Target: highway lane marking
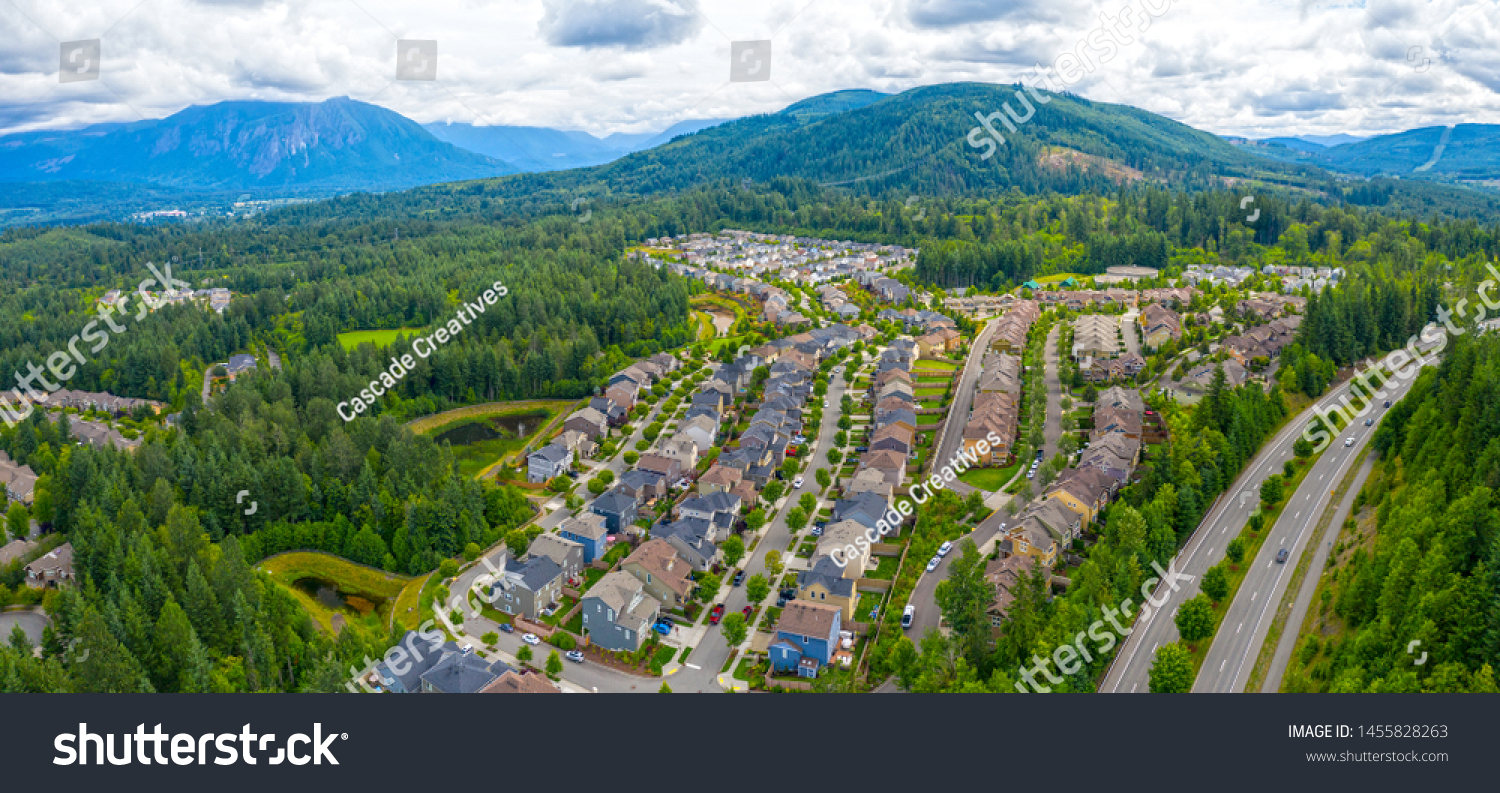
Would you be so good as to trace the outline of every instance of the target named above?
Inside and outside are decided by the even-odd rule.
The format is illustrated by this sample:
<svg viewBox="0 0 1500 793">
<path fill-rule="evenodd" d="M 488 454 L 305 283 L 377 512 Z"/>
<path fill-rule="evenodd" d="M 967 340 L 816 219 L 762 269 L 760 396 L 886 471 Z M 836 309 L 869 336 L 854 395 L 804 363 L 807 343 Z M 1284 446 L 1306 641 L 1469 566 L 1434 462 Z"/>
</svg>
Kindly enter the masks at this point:
<svg viewBox="0 0 1500 793">
<path fill-rule="evenodd" d="M 1256 591 L 1256 592 L 1252 594 L 1252 602 L 1255 600 L 1258 595 L 1258 591 Z"/>
<path fill-rule="evenodd" d="M 1159 647 L 1159 643 L 1157 643 L 1153 645 L 1153 647 L 1151 653 L 1154 656 L 1156 652 Z"/>
<path fill-rule="evenodd" d="M 1240 622 L 1236 630 L 1237 635 L 1239 633 L 1243 627 L 1243 622 Z"/>
<path fill-rule="evenodd" d="M 1134 684 L 1133 685 L 1130 693 L 1135 693 L 1138 687 L 1138 682 Z"/>
<path fill-rule="evenodd" d="M 1219 673 L 1220 672 L 1224 671 L 1224 668 L 1227 663 L 1227 658 L 1221 661 L 1221 665 L 1219 669 Z"/>
</svg>

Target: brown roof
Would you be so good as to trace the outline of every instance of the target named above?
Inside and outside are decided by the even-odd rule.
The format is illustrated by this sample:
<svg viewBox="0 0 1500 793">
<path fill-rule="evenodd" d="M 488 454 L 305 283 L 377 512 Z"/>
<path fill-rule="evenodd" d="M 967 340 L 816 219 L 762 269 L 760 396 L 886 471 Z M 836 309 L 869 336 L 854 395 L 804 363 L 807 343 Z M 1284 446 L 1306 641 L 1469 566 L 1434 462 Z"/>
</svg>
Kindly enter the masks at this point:
<svg viewBox="0 0 1500 793">
<path fill-rule="evenodd" d="M 835 621 L 840 614 L 840 608 L 834 605 L 800 600 L 794 600 L 787 605 L 778 619 L 776 628 L 778 632 L 811 637 L 826 637 L 830 635 Z"/>
<path fill-rule="evenodd" d="M 905 468 L 906 464 L 905 456 L 893 450 L 881 450 L 866 453 L 860 465 L 861 468 L 874 468 L 878 470 L 897 470 Z"/>
<path fill-rule="evenodd" d="M 743 479 L 743 472 L 737 469 L 715 464 L 697 480 L 701 483 L 731 487 Z"/>
<path fill-rule="evenodd" d="M 541 674 L 534 672 L 521 673 L 511 670 L 502 675 L 481 690 L 480 693 L 561 693 L 561 691 Z"/>
<path fill-rule="evenodd" d="M 634 563 L 680 596 L 685 596 L 694 586 L 688 577 L 692 566 L 677 557 L 676 551 L 667 541 L 660 539 L 652 539 L 642 544 L 624 560 L 622 567 Z"/>
</svg>

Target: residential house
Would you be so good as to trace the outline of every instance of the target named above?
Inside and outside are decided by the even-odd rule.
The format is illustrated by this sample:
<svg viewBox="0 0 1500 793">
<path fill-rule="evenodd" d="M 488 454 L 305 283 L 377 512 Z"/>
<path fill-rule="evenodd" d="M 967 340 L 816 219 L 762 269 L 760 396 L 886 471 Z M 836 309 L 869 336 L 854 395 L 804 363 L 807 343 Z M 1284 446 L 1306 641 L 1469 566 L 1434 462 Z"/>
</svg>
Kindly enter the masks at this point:
<svg viewBox="0 0 1500 793">
<path fill-rule="evenodd" d="M 580 543 L 552 533 L 544 533 L 537 536 L 532 542 L 527 551 L 528 557 L 546 557 L 558 565 L 565 581 L 578 580 L 584 564 L 584 546 Z"/>
<path fill-rule="evenodd" d="M 652 626 L 659 618 L 662 604 L 646 592 L 644 584 L 631 573 L 621 570 L 616 570 L 607 574 L 594 584 L 585 595 L 581 605 L 583 635 L 590 643 L 607 650 L 632 652 L 638 649 Z"/>
<path fill-rule="evenodd" d="M 605 435 L 610 425 L 606 416 L 592 407 L 585 407 L 571 414 L 564 422 L 564 429 L 582 432 L 585 436 L 595 440 Z"/>
<path fill-rule="evenodd" d="M 776 638 L 768 648 L 771 665 L 778 673 L 796 673 L 799 677 L 816 678 L 823 666 L 831 662 L 838 647 L 839 634 L 842 627 L 842 610 L 836 605 L 825 603 L 814 603 L 798 599 L 787 603 L 778 620 Z"/>
<path fill-rule="evenodd" d="M 638 516 L 636 498 L 615 487 L 594 500 L 591 506 L 592 513 L 603 517 L 610 534 L 622 533 L 636 521 Z"/>
<path fill-rule="evenodd" d="M 583 555 L 583 564 L 590 564 L 603 556 L 608 546 L 608 533 L 607 518 L 600 514 L 590 512 L 574 516 L 564 521 L 559 528 L 558 536 L 577 543 L 581 546 Z"/>
<path fill-rule="evenodd" d="M 531 453 L 528 457 L 527 480 L 533 483 L 545 482 L 555 477 L 566 474 L 573 462 L 573 452 L 561 443 L 553 442 Z"/>
<path fill-rule="evenodd" d="M 509 669 L 488 685 L 481 689 L 480 693 L 490 694 L 495 693 L 563 693 L 543 673 L 530 670 L 519 670 Z"/>
<path fill-rule="evenodd" d="M 28 586 L 39 588 L 59 588 L 71 585 L 75 578 L 73 566 L 73 549 L 70 542 L 56 548 L 25 566 L 26 582 Z"/>
<path fill-rule="evenodd" d="M 561 587 L 565 577 L 561 566 L 546 555 L 534 555 L 523 561 L 512 558 L 507 554 L 503 561 L 500 574 L 495 582 L 490 585 L 487 598 L 494 607 L 507 614 L 523 616 L 528 619 L 538 619 L 543 609 L 553 608 L 562 598 Z"/>
<path fill-rule="evenodd" d="M 852 622 L 857 620 L 855 610 L 859 597 L 856 587 L 857 579 L 845 575 L 849 571 L 857 572 L 863 566 L 847 564 L 841 568 L 831 556 L 822 556 L 815 561 L 811 569 L 799 572 L 797 578 L 797 600 L 813 603 L 827 603 L 840 609 L 843 621 Z"/>
<path fill-rule="evenodd" d="M 716 464 L 708 469 L 698 480 L 698 492 L 703 495 L 719 492 L 727 492 L 735 487 L 742 479 L 744 475 L 741 470 Z"/>
<path fill-rule="evenodd" d="M 621 569 L 629 573 L 642 583 L 647 594 L 664 604 L 674 607 L 684 606 L 690 599 L 696 583 L 689 577 L 693 567 L 686 561 L 678 557 L 676 549 L 666 539 L 654 538 L 640 545 L 622 562 Z"/>
</svg>

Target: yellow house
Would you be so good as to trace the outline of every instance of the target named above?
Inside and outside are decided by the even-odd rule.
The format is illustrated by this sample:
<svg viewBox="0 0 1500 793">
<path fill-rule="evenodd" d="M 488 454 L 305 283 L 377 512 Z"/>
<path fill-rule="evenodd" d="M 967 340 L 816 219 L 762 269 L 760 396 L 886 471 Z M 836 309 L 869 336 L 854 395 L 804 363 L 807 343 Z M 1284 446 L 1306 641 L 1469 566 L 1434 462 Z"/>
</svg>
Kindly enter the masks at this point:
<svg viewBox="0 0 1500 793">
<path fill-rule="evenodd" d="M 863 564 L 848 564 L 841 568 L 835 563 L 831 556 L 823 556 L 818 559 L 811 570 L 799 572 L 797 579 L 797 599 L 834 606 L 840 609 L 845 622 L 855 622 L 858 597 L 856 582 L 863 569 Z"/>
<path fill-rule="evenodd" d="M 1076 495 L 1070 492 L 1063 486 L 1052 491 L 1047 497 L 1055 500 L 1071 511 L 1079 515 L 1083 524 L 1088 525 L 1092 523 L 1094 512 L 1091 505 L 1085 503 Z"/>
<path fill-rule="evenodd" d="M 1029 517 L 1007 534 L 1005 542 L 1010 544 L 1009 551 L 1012 555 L 1028 555 L 1037 563 L 1051 569 L 1054 565 L 1059 550 L 1055 537 L 1042 523 L 1033 517 Z"/>
</svg>

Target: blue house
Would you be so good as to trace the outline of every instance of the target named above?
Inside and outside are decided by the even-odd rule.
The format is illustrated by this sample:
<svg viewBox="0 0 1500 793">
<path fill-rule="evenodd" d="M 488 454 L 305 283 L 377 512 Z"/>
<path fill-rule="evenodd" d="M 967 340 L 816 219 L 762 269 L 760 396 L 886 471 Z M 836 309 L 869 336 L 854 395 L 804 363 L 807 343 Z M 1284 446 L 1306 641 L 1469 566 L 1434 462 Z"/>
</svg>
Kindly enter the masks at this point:
<svg viewBox="0 0 1500 793">
<path fill-rule="evenodd" d="M 838 645 L 842 613 L 836 605 L 795 600 L 787 604 L 777 624 L 777 638 L 768 648 L 771 664 L 777 673 L 795 673 L 801 677 L 817 677 L 821 668 L 831 662 Z"/>
<path fill-rule="evenodd" d="M 595 499 L 591 507 L 593 513 L 604 517 L 606 526 L 610 533 L 621 533 L 637 520 L 637 502 L 618 486 Z"/>
<path fill-rule="evenodd" d="M 582 514 L 567 520 L 559 527 L 559 536 L 578 543 L 583 546 L 583 564 L 589 564 L 603 556 L 608 547 L 608 530 L 604 516 L 590 512 Z"/>
</svg>

